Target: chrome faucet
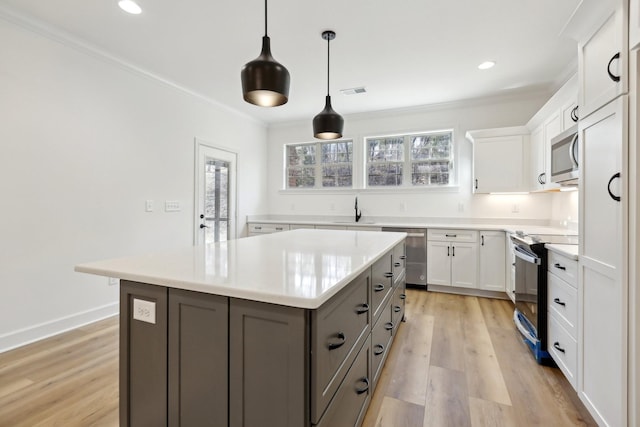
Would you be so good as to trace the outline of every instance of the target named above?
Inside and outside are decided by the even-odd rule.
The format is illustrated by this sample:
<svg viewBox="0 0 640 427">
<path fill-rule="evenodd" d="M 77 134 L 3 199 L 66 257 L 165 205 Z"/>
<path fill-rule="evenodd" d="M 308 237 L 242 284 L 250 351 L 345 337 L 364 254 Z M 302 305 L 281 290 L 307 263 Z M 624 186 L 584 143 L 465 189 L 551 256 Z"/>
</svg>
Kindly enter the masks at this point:
<svg viewBox="0 0 640 427">
<path fill-rule="evenodd" d="M 358 222 L 362 216 L 362 214 L 360 210 L 359 212 L 358 205 L 358 200 L 356 195 L 355 202 L 355 222 Z"/>
</svg>

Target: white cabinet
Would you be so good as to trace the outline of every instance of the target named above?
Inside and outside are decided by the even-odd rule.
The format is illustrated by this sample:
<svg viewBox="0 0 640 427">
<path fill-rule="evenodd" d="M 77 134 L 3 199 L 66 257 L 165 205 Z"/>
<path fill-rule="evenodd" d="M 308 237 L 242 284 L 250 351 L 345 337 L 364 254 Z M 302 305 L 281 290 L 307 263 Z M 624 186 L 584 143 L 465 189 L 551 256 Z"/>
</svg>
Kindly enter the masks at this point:
<svg viewBox="0 0 640 427">
<path fill-rule="evenodd" d="M 635 49 L 640 47 L 640 0 L 630 0 L 629 5 L 629 49 Z"/>
<path fill-rule="evenodd" d="M 427 283 L 433 285 L 473 288 L 477 288 L 478 260 L 478 232 L 471 230 L 436 230 L 428 229 L 427 234 Z"/>
<path fill-rule="evenodd" d="M 627 315 L 628 289 L 626 255 L 627 242 L 629 233 L 627 221 L 628 197 L 627 96 L 622 96 L 579 121 L 579 131 L 581 140 L 580 161 L 580 244 L 579 248 L 578 329 L 581 334 L 578 345 L 578 395 L 600 425 L 619 426 L 627 425 Z"/>
<path fill-rule="evenodd" d="M 548 350 L 551 356 L 575 390 L 577 386 L 577 363 L 578 359 L 577 328 L 578 310 L 577 281 L 578 261 L 556 252 L 549 250 L 547 279 L 548 345 Z"/>
<path fill-rule="evenodd" d="M 510 192 L 519 192 L 528 191 L 528 179 L 529 165 L 527 160 L 529 149 L 529 131 L 524 127 L 514 127 L 510 128 L 490 129 L 467 132 L 466 136 L 473 144 L 473 193 Z"/>
<path fill-rule="evenodd" d="M 252 236 L 279 232 L 291 230 L 289 224 L 260 223 L 249 223 L 249 236 Z"/>
<path fill-rule="evenodd" d="M 530 191 L 539 191 L 544 190 L 547 177 L 545 156 L 547 151 L 545 145 L 544 130 L 544 126 L 540 125 L 530 133 L 530 165 L 531 163 L 529 178 L 530 176 Z"/>
<path fill-rule="evenodd" d="M 576 94 L 576 98 L 570 100 L 563 106 L 561 110 L 562 126 L 561 131 L 564 131 L 573 126 L 576 125 L 579 119 L 579 112 L 577 100 L 577 92 Z"/>
<path fill-rule="evenodd" d="M 479 279 L 478 288 L 491 291 L 505 292 L 506 278 L 506 253 L 505 233 L 501 231 L 480 231 L 479 268 Z"/>
<path fill-rule="evenodd" d="M 579 110 L 581 118 L 584 118 L 618 96 L 628 92 L 628 43 L 626 15 L 626 1 L 622 3 L 591 36 L 585 41 L 579 44 L 579 55 L 578 59 L 579 71 Z"/>
</svg>

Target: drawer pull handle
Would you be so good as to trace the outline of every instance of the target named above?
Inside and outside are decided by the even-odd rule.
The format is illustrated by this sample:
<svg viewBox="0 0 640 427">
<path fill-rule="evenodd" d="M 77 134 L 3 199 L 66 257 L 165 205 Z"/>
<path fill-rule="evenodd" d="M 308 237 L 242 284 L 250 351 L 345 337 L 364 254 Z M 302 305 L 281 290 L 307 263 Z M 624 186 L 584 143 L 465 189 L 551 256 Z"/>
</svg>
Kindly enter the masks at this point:
<svg viewBox="0 0 640 427">
<path fill-rule="evenodd" d="M 281 231 L 283 230 L 283 227 L 276 227 L 276 230 Z"/>
<path fill-rule="evenodd" d="M 356 388 L 355 390 L 358 395 L 362 394 L 368 391 L 369 389 L 369 382 L 368 378 L 365 377 L 357 381 L 365 384 L 365 386 L 360 388 Z"/>
<path fill-rule="evenodd" d="M 555 349 L 563 353 L 565 353 L 565 349 L 561 348 L 559 342 L 555 342 L 553 345 Z"/>
<path fill-rule="evenodd" d="M 565 267 L 558 263 L 555 263 L 554 266 L 555 267 L 561 270 L 566 270 L 566 267 Z"/>
<path fill-rule="evenodd" d="M 566 303 L 561 301 L 559 298 L 554 298 L 554 303 L 555 303 L 562 306 L 566 306 Z"/>
<path fill-rule="evenodd" d="M 614 179 L 622 177 L 621 176 L 620 171 L 611 177 L 608 183 L 607 188 L 609 194 L 612 199 L 619 202 L 621 199 L 621 197 L 619 196 L 614 195 L 611 189 L 611 185 Z"/>
<path fill-rule="evenodd" d="M 394 267 L 401 267 L 401 263 L 400 262 L 396 262 L 395 264 L 394 262 Z"/>
<path fill-rule="evenodd" d="M 406 294 L 400 294 L 399 298 L 403 300 L 406 299 Z"/>
<path fill-rule="evenodd" d="M 329 350 L 333 350 L 338 348 L 345 344 L 346 340 L 345 334 L 341 332 L 340 332 L 338 333 L 337 334 L 337 338 L 341 340 L 341 341 L 334 343 L 329 343 L 328 348 Z"/>
<path fill-rule="evenodd" d="M 613 61 L 620 58 L 620 52 L 618 52 L 611 58 L 607 66 L 607 72 L 611 80 L 615 82 L 619 82 L 620 80 L 620 76 L 618 76 L 614 75 L 611 71 L 611 65 Z"/>
<path fill-rule="evenodd" d="M 362 303 L 364 304 L 360 304 L 359 307 L 356 311 L 357 315 L 367 313 L 369 310 L 369 305 L 366 303 Z"/>
<path fill-rule="evenodd" d="M 385 288 L 386 287 L 382 284 L 376 284 L 374 287 L 374 291 L 376 292 L 380 292 L 384 290 Z"/>
<path fill-rule="evenodd" d="M 394 326 L 392 322 L 386 322 L 384 326 L 386 330 L 392 330 Z"/>
<path fill-rule="evenodd" d="M 397 313 L 401 311 L 401 307 L 399 306 L 394 306 L 394 312 Z"/>
<path fill-rule="evenodd" d="M 446 237 L 453 237 L 453 238 L 457 237 L 457 234 L 445 234 Z"/>
<path fill-rule="evenodd" d="M 257 230 L 261 230 L 263 228 L 260 226 L 255 226 L 256 231 Z"/>
<path fill-rule="evenodd" d="M 393 277 L 393 273 L 391 272 L 385 272 L 384 275 L 385 278 L 391 278 Z"/>
<path fill-rule="evenodd" d="M 376 356 L 384 353 L 384 349 L 385 349 L 383 345 L 379 344 L 378 344 L 374 346 L 374 355 L 376 355 Z"/>
<path fill-rule="evenodd" d="M 406 260 L 406 255 L 401 255 L 399 258 L 402 260 Z"/>
</svg>

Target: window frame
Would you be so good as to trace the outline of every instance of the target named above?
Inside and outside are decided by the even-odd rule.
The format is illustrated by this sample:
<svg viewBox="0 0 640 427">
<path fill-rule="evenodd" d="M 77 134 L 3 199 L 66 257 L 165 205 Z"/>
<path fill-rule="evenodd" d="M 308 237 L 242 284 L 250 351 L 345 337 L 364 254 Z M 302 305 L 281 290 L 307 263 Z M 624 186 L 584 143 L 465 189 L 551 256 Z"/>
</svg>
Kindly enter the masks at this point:
<svg viewBox="0 0 640 427">
<path fill-rule="evenodd" d="M 286 192 L 322 191 L 348 191 L 356 189 L 356 176 L 355 169 L 356 167 L 355 142 L 354 138 L 341 138 L 336 140 L 324 141 L 316 141 L 284 144 L 284 150 L 283 187 Z M 314 168 L 314 186 L 304 187 L 289 186 L 289 173 L 291 166 L 289 163 L 289 148 L 293 146 L 315 146 L 315 164 L 307 166 L 300 166 L 303 168 Z M 351 186 L 323 186 L 323 168 L 327 165 L 332 165 L 336 166 L 345 165 L 349 165 L 351 169 Z M 337 162 L 323 163 L 323 154 L 322 149 L 323 145 L 342 143 L 351 143 L 350 154 L 350 162 Z"/>
<path fill-rule="evenodd" d="M 456 158 L 455 128 L 447 128 L 435 130 L 367 136 L 363 138 L 363 168 L 362 172 L 363 188 L 372 191 L 409 190 L 414 191 L 419 190 L 423 190 L 431 191 L 441 189 L 458 189 L 457 177 Z M 433 162 L 444 161 L 449 161 L 449 180 L 448 184 L 436 184 L 416 185 L 412 183 L 413 164 L 425 162 L 425 160 L 416 160 L 412 159 L 412 151 L 411 142 L 414 137 L 436 134 L 443 134 L 450 133 L 450 146 L 448 159 L 428 159 Z M 386 163 L 398 163 L 402 165 L 402 182 L 398 185 L 369 185 L 369 165 L 382 162 L 369 162 L 369 140 L 385 138 L 403 138 L 403 161 Z"/>
</svg>

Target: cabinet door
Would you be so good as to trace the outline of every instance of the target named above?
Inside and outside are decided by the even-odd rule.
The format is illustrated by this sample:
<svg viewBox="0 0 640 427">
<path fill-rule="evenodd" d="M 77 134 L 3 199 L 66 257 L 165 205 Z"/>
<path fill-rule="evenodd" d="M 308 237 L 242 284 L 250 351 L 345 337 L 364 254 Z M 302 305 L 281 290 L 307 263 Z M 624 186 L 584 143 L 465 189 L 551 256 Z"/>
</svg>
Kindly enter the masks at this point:
<svg viewBox="0 0 640 427">
<path fill-rule="evenodd" d="M 628 44 L 627 33 L 628 24 L 624 18 L 625 14 L 622 7 L 619 7 L 587 41 L 579 45 L 579 101 L 581 118 L 585 118 L 590 114 L 616 97 L 628 91 L 627 77 L 628 57 L 627 48 Z"/>
<path fill-rule="evenodd" d="M 214 425 L 227 426 L 228 420 L 228 298 L 220 296 L 169 288 L 168 369 L 168 412 L 169 426 L 191 426 Z"/>
<path fill-rule="evenodd" d="M 505 192 L 524 191 L 528 190 L 525 179 L 528 166 L 524 164 L 524 136 L 520 135 L 488 138 L 478 138 L 473 144 L 474 152 L 473 156 L 474 174 L 474 193 Z"/>
<path fill-rule="evenodd" d="M 168 297 L 167 288 L 146 284 L 121 280 L 120 285 L 120 371 L 119 378 L 120 426 L 167 426 L 167 333 L 168 315 L 167 311 Z"/>
<path fill-rule="evenodd" d="M 479 288 L 485 290 L 505 292 L 505 281 L 506 277 L 505 272 L 506 250 L 505 233 L 501 231 L 482 231 L 480 239 L 479 270 Z"/>
<path fill-rule="evenodd" d="M 456 242 L 451 244 L 451 284 L 456 287 L 477 288 L 478 260 L 478 243 L 460 243 Z"/>
<path fill-rule="evenodd" d="M 556 112 L 544 122 L 544 154 L 545 158 L 544 181 L 543 189 L 547 190 L 560 187 L 559 185 L 551 182 L 551 139 L 561 133 L 562 129 L 562 120 L 561 111 Z"/>
<path fill-rule="evenodd" d="M 433 241 L 428 241 L 427 258 L 427 284 L 440 285 L 451 286 L 451 250 L 449 242 Z"/>
<path fill-rule="evenodd" d="M 628 289 L 624 259 L 628 236 L 626 212 L 628 203 L 627 179 L 628 173 L 623 159 L 627 159 L 627 97 L 623 96 L 580 121 L 579 127 L 581 140 L 580 226 L 580 237 L 578 305 L 578 330 L 583 334 L 579 337 L 578 360 L 578 394 L 599 425 L 620 426 L 627 425 L 627 312 Z"/>
<path fill-rule="evenodd" d="M 545 148 L 544 129 L 543 125 L 539 125 L 530 135 L 530 160 L 531 164 L 530 169 L 530 187 L 531 191 L 539 191 L 544 189 L 544 185 L 548 176 L 546 175 Z"/>
<path fill-rule="evenodd" d="M 231 298 L 229 308 L 230 312 L 229 319 L 229 427 L 265 426 L 296 427 L 308 425 L 308 395 L 307 366 L 309 350 L 307 343 L 309 338 L 305 326 L 305 310 L 296 308 Z"/>
<path fill-rule="evenodd" d="M 577 124 L 579 117 L 578 115 L 579 113 L 577 101 L 576 99 L 570 101 L 562 107 L 562 127 L 561 131 L 564 131 L 573 126 Z"/>
<path fill-rule="evenodd" d="M 640 45 L 640 0 L 630 0 L 629 5 L 629 49 L 637 49 Z"/>
</svg>

